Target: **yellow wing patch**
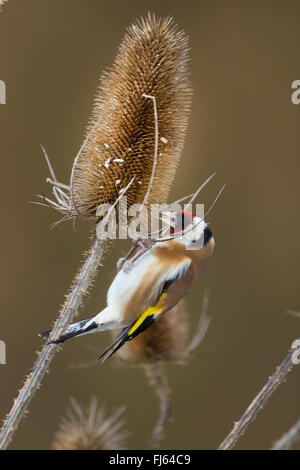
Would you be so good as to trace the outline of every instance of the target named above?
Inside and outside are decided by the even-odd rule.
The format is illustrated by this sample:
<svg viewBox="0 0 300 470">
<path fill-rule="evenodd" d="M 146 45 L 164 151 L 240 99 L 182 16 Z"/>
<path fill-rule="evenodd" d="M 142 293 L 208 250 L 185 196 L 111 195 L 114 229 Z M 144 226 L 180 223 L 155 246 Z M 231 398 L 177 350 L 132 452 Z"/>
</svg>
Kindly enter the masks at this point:
<svg viewBox="0 0 300 470">
<path fill-rule="evenodd" d="M 138 319 L 134 324 L 128 333 L 128 336 L 132 335 L 136 330 L 140 327 L 147 317 L 154 315 L 156 315 L 160 313 L 162 309 L 161 303 L 167 295 L 166 293 L 163 293 L 154 307 L 150 307 L 147 309 L 145 311 Z"/>
</svg>

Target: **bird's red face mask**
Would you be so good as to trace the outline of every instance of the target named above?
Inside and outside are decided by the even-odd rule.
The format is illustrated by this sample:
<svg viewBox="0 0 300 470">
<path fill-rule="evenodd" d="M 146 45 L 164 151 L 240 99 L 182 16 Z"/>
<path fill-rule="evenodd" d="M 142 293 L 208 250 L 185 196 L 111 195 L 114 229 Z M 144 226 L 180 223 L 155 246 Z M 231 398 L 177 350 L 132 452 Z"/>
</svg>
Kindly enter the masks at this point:
<svg viewBox="0 0 300 470">
<path fill-rule="evenodd" d="M 193 221 L 195 217 L 191 212 L 186 211 L 183 211 L 179 212 L 165 212 L 161 213 L 163 214 L 162 220 L 170 226 L 170 235 L 174 235 L 178 233 L 182 234 Z"/>
</svg>

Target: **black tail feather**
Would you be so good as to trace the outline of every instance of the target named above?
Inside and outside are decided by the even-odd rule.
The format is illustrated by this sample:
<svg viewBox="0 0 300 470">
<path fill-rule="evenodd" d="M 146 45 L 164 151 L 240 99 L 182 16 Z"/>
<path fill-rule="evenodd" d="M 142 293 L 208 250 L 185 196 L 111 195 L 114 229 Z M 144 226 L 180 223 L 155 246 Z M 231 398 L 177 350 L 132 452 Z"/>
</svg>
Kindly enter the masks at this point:
<svg viewBox="0 0 300 470">
<path fill-rule="evenodd" d="M 134 325 L 138 320 L 136 320 L 129 326 L 124 328 L 118 336 L 109 347 L 99 356 L 98 360 L 102 359 L 102 364 L 107 360 L 113 355 L 127 342 L 133 339 L 148 328 L 155 321 L 155 317 L 152 315 L 148 316 L 143 322 L 132 334 L 128 334 Z"/>
<path fill-rule="evenodd" d="M 131 328 L 132 324 L 128 326 L 124 328 L 123 328 L 121 332 L 117 337 L 111 344 L 98 358 L 98 361 L 102 359 L 102 363 L 103 363 L 113 355 L 128 339 L 127 334 Z M 113 347 L 116 346 L 115 348 Z"/>
<path fill-rule="evenodd" d="M 83 328 L 85 324 L 91 320 L 89 319 L 78 322 L 76 329 L 75 328 L 70 331 L 70 332 L 65 334 L 61 336 L 56 340 L 55 341 L 51 341 L 46 344 L 52 345 L 50 344 L 55 344 L 57 345 L 62 343 L 69 339 L 86 333 L 98 327 L 98 324 L 94 322 L 90 324 L 87 328 Z M 50 335 L 52 331 L 53 330 L 50 330 L 43 333 L 40 333 L 39 336 L 40 336 L 47 339 Z"/>
</svg>

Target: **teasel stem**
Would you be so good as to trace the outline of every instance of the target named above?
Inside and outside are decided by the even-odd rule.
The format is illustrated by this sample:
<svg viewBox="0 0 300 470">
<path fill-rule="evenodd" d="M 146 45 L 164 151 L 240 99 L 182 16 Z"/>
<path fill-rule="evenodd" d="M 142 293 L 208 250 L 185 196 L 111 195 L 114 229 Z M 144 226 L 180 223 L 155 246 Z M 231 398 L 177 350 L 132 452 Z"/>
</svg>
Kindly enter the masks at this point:
<svg viewBox="0 0 300 470">
<path fill-rule="evenodd" d="M 27 411 L 34 396 L 41 384 L 44 376 L 48 369 L 58 349 L 57 345 L 47 343 L 57 339 L 68 327 L 72 321 L 84 297 L 92 283 L 102 260 L 107 244 L 107 240 L 101 240 L 95 237 L 82 265 L 78 273 L 75 278 L 70 292 L 67 296 L 65 303 L 62 308 L 50 336 L 39 355 L 31 371 L 17 397 L 12 408 L 4 422 L 3 426 L 0 433 L 0 449 L 3 450 L 7 448 L 17 429 L 19 424 Z"/>
<path fill-rule="evenodd" d="M 240 419 L 235 424 L 232 430 L 224 440 L 219 447 L 218 450 L 229 450 L 235 447 L 238 441 L 245 432 L 248 427 L 265 405 L 279 386 L 285 379 L 287 375 L 298 362 L 294 360 L 294 354 L 297 353 L 295 345 L 300 343 L 300 339 L 293 342 L 293 343 L 287 355 L 261 390 L 251 403 Z"/>
<path fill-rule="evenodd" d="M 151 437 L 147 445 L 147 447 L 149 450 L 157 448 L 165 432 L 170 416 L 171 412 L 170 389 L 165 375 L 163 369 L 162 365 L 156 362 L 146 367 L 146 373 L 148 377 L 150 383 L 153 387 L 159 398 L 160 404 L 160 414 L 158 419 L 153 430 Z"/>
<path fill-rule="evenodd" d="M 287 450 L 291 448 L 296 442 L 300 440 L 300 418 L 281 438 L 274 443 L 271 449 L 272 450 Z"/>
</svg>

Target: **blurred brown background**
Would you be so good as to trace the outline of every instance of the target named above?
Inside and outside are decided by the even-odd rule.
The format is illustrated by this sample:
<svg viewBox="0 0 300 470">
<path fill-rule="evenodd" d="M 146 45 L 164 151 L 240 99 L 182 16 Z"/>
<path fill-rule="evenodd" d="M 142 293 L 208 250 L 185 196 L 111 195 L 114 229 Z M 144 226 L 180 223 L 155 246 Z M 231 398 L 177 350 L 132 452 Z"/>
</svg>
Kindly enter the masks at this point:
<svg viewBox="0 0 300 470">
<path fill-rule="evenodd" d="M 194 91 L 193 109 L 184 152 L 170 200 L 188 194 L 213 172 L 219 173 L 202 193 L 201 202 L 210 204 L 223 182 L 228 186 L 209 218 L 216 238 L 216 250 L 205 276 L 187 298 L 192 324 L 196 323 L 205 285 L 210 288 L 209 312 L 213 320 L 197 357 L 185 367 L 172 365 L 166 367 L 173 391 L 173 417 L 163 444 L 163 448 L 216 448 L 285 355 L 292 341 L 299 336 L 300 320 L 285 314 L 287 309 L 300 310 L 299 277 L 299 238 L 300 106 L 293 105 L 290 98 L 292 81 L 300 78 L 300 4 L 298 0 L 189 1 L 10 0 L 0 15 L 0 79 L 7 83 L 7 104 L 0 107 L 1 197 L 1 311 L 0 338 L 7 343 L 7 365 L 0 366 L 1 389 L 0 416 L 7 413 L 42 344 L 36 333 L 48 328 L 55 318 L 84 251 L 88 246 L 91 223 L 79 222 L 75 233 L 70 222 L 49 231 L 49 226 L 59 216 L 49 210 L 29 204 L 35 193 L 51 192 L 44 179 L 49 175 L 38 144 L 44 143 L 60 181 L 68 182 L 73 158 L 80 145 L 91 110 L 100 72 L 112 62 L 126 26 L 142 14 L 172 15 L 190 37 L 192 52 L 191 68 Z M 49 448 L 59 418 L 65 411 L 70 396 L 87 405 L 93 393 L 111 409 L 118 405 L 127 405 L 126 420 L 130 433 L 129 448 L 143 448 L 158 414 L 157 400 L 140 369 L 120 367 L 111 363 L 72 371 L 69 364 L 93 360 L 96 354 L 88 345 L 101 351 L 111 338 L 104 334 L 82 338 L 66 344 L 55 360 L 31 406 L 30 413 L 17 432 L 12 448 Z M 241 440 L 238 448 L 266 448 L 300 417 L 299 399 L 300 369 L 295 368 Z M 81 314 L 81 318 L 97 312 L 104 306 L 106 290 L 114 274 L 115 260 L 124 253 L 120 244 L 115 244 L 98 276 L 95 286 Z"/>
</svg>

